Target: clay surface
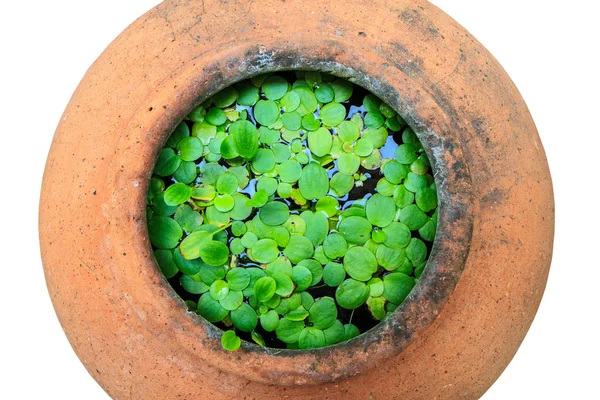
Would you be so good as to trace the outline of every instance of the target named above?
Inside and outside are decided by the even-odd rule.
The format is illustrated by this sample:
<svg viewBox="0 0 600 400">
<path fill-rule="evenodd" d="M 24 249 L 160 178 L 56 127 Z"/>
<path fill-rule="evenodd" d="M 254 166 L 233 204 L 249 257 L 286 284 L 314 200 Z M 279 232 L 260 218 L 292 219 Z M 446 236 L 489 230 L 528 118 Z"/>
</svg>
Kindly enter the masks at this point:
<svg viewBox="0 0 600 400">
<path fill-rule="evenodd" d="M 509 363 L 530 326 L 544 290 L 552 251 L 554 216 L 552 187 L 545 155 L 534 124 L 521 96 L 497 61 L 464 29 L 434 6 L 423 0 L 325 2 L 289 0 L 283 1 L 165 1 L 127 28 L 91 67 L 74 94 L 58 126 L 46 166 L 40 206 L 40 240 L 48 289 L 60 321 L 82 363 L 112 398 L 120 399 L 270 399 L 293 398 L 332 399 L 475 399 L 482 395 Z M 147 235 L 145 215 L 145 193 L 156 155 L 175 125 L 197 104 L 223 87 L 257 73 L 281 69 L 317 69 L 330 71 L 368 88 L 400 112 L 422 139 L 434 164 L 441 200 L 441 228 L 427 273 L 407 302 L 389 322 L 345 345 L 308 352 L 274 351 L 247 344 L 235 354 L 222 351 L 219 330 L 187 312 L 156 266 Z"/>
</svg>

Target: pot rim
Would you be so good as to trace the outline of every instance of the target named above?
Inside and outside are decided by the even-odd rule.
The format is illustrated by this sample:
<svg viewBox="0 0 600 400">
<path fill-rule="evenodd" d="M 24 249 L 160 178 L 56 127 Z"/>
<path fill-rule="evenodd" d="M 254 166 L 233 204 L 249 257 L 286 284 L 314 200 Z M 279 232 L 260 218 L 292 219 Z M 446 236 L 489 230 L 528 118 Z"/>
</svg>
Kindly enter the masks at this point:
<svg viewBox="0 0 600 400">
<path fill-rule="evenodd" d="M 140 177 L 140 188 L 128 201 L 138 206 L 120 212 L 128 216 L 121 229 L 133 229 L 135 250 L 143 261 L 144 277 L 157 299 L 156 307 L 163 316 L 167 313 L 177 331 L 173 334 L 174 344 L 185 349 L 189 340 L 197 340 L 202 352 L 190 347 L 187 352 L 190 363 L 208 363 L 223 371 L 237 374 L 251 380 L 280 385 L 318 384 L 340 380 L 362 372 L 402 352 L 434 321 L 455 289 L 460 277 L 469 251 L 473 226 L 471 177 L 458 132 L 450 117 L 437 102 L 435 94 L 420 85 L 416 78 L 405 73 L 397 66 L 372 62 L 372 57 L 383 58 L 372 50 L 359 49 L 351 42 L 324 40 L 320 42 L 283 41 L 259 44 L 251 43 L 232 43 L 232 47 L 215 49 L 211 54 L 200 54 L 173 71 L 136 111 L 126 130 L 138 130 L 130 137 L 139 138 L 141 129 L 152 143 L 154 153 L 142 155 L 152 162 L 136 162 L 136 157 L 124 151 L 117 159 L 127 174 L 120 174 L 119 168 L 114 168 L 115 194 L 110 202 L 115 206 L 123 206 L 126 190 L 117 189 L 131 187 L 131 176 Z M 174 129 L 190 111 L 209 97 L 226 87 L 259 74 L 284 70 L 319 70 L 347 79 L 379 97 L 397 111 L 414 130 L 424 147 L 431 162 L 438 193 L 438 227 L 431 254 L 422 277 L 406 299 L 391 316 L 363 334 L 344 343 L 312 350 L 293 350 L 266 348 L 244 341 L 239 351 L 233 353 L 222 350 L 220 339 L 223 331 L 194 312 L 188 312 L 184 302 L 165 279 L 154 258 L 148 236 L 145 209 L 146 195 L 153 167 L 160 150 Z M 387 65 L 383 70 L 373 71 L 371 65 Z M 131 294 L 134 303 L 135 295 L 124 283 L 123 291 Z M 132 139 L 125 134 L 123 146 Z"/>
</svg>

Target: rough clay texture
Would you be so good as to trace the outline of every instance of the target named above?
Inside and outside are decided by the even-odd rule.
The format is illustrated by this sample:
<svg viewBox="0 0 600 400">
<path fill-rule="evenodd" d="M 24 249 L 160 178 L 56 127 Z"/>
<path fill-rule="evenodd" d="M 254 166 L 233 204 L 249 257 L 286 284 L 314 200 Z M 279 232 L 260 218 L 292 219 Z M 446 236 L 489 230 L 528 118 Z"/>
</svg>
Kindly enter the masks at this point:
<svg viewBox="0 0 600 400">
<path fill-rule="evenodd" d="M 40 206 L 40 239 L 48 288 L 58 316 L 70 342 L 89 372 L 114 399 L 279 399 L 283 398 L 344 399 L 476 399 L 490 387 L 512 358 L 532 322 L 544 289 L 552 252 L 554 213 L 552 186 L 544 152 L 526 105 L 500 65 L 471 35 L 436 7 L 422 0 L 321 2 L 312 0 L 256 1 L 166 1 L 139 19 L 117 38 L 86 74 L 68 106 L 57 129 L 47 163 Z M 458 233 L 447 230 L 437 246 L 464 247 L 465 263 L 443 266 L 461 257 L 438 257 L 439 270 L 459 283 L 437 301 L 439 309 L 425 308 L 421 325 L 416 306 L 411 309 L 416 326 L 407 337 L 384 329 L 380 344 L 354 343 L 336 351 L 303 352 L 294 357 L 248 347 L 231 354 L 219 349 L 219 331 L 186 312 L 155 266 L 148 241 L 144 214 L 146 186 L 157 154 L 172 128 L 198 101 L 242 77 L 285 66 L 330 69 L 367 86 L 403 113 L 424 139 L 438 168 L 435 178 L 461 190 L 442 201 L 465 199 L 464 215 L 450 213 L 442 218 L 451 227 L 454 220 Z"/>
</svg>

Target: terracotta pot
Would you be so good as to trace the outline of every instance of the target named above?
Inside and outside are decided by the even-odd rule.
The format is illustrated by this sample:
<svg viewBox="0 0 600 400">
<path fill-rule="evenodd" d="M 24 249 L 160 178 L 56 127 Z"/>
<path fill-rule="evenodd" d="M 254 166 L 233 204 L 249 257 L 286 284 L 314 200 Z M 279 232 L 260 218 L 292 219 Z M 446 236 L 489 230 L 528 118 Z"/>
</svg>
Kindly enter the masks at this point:
<svg viewBox="0 0 600 400">
<path fill-rule="evenodd" d="M 434 399 L 477 398 L 489 388 L 510 361 L 531 324 L 545 286 L 552 250 L 554 218 L 552 186 L 544 152 L 526 105 L 500 65 L 469 33 L 433 5 L 421 0 L 324 2 L 320 1 L 189 1 L 165 1 L 127 28 L 90 68 L 71 100 L 58 127 L 47 162 L 40 207 L 40 239 L 48 288 L 62 327 L 85 367 L 112 397 L 122 399 L 338 398 L 375 399 Z M 421 138 L 432 161 L 441 201 L 438 237 L 425 274 L 406 302 L 384 323 L 345 344 L 309 351 L 268 350 L 246 342 L 237 353 L 221 350 L 220 330 L 187 309 L 157 268 L 148 239 L 145 215 L 145 195 L 156 156 L 176 124 L 196 105 L 225 86 L 259 73 L 286 69 L 324 70 L 351 80 L 375 93 L 402 114 Z"/>
</svg>

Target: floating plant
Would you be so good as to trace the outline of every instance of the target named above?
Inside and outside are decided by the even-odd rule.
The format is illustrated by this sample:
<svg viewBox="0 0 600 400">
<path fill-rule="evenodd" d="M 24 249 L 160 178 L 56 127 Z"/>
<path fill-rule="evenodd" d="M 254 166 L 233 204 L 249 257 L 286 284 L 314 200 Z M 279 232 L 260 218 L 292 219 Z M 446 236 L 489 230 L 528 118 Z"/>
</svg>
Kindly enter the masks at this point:
<svg viewBox="0 0 600 400">
<path fill-rule="evenodd" d="M 428 159 L 414 132 L 390 106 L 348 81 L 318 71 L 261 75 L 226 88 L 193 110 L 171 135 L 158 157 L 149 187 L 147 212 L 149 237 L 160 269 L 190 309 L 226 331 L 222 337 L 223 348 L 234 351 L 241 346 L 241 339 L 251 340 L 263 346 L 296 349 L 318 348 L 346 341 L 375 326 L 403 302 L 423 273 L 436 231 L 438 198 Z"/>
</svg>

